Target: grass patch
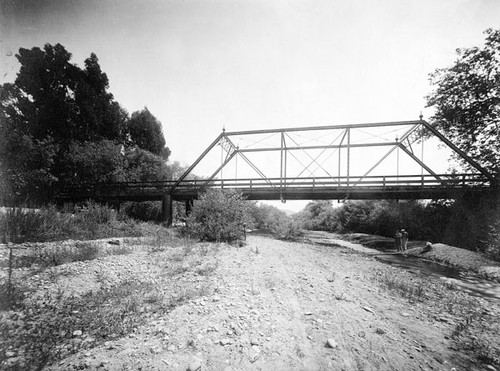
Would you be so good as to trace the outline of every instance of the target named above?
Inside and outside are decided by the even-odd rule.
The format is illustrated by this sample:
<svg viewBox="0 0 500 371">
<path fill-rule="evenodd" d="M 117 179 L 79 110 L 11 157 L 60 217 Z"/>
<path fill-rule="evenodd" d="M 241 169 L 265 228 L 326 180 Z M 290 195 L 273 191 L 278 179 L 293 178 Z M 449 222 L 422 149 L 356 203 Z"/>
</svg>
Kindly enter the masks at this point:
<svg viewBox="0 0 500 371">
<path fill-rule="evenodd" d="M 408 280 L 402 277 L 402 275 L 395 272 L 385 270 L 383 271 L 378 271 L 373 277 L 378 284 L 388 291 L 397 293 L 399 295 L 409 300 L 418 301 L 423 301 L 426 297 L 426 281 L 417 278 Z"/>
</svg>

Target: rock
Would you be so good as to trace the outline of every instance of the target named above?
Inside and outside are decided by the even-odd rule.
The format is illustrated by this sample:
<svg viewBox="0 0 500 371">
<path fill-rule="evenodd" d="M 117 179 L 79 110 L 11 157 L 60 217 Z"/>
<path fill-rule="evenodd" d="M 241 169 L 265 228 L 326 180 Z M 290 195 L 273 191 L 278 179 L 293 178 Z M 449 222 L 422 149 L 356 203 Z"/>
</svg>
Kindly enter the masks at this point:
<svg viewBox="0 0 500 371">
<path fill-rule="evenodd" d="M 256 346 L 260 345 L 260 343 L 258 339 L 254 338 L 252 340 L 251 338 L 250 344 L 252 345 L 256 345 Z"/>
<path fill-rule="evenodd" d="M 326 347 L 331 348 L 336 348 L 338 347 L 338 343 L 333 339 L 329 338 L 331 339 L 328 339 L 326 343 Z"/>
<path fill-rule="evenodd" d="M 260 349 L 259 347 L 254 345 L 254 346 L 251 347 L 248 352 L 248 356 L 251 363 L 254 363 L 260 356 Z"/>
<path fill-rule="evenodd" d="M 362 309 L 364 309 L 364 310 L 373 314 L 375 314 L 373 310 L 371 308 L 363 306 Z"/>
<path fill-rule="evenodd" d="M 220 340 L 220 344 L 224 346 L 232 344 L 232 340 L 227 338 L 222 339 Z"/>
<path fill-rule="evenodd" d="M 82 336 L 82 334 L 83 334 L 81 330 L 76 330 L 73 332 L 73 336 L 78 337 L 78 336 Z"/>
<path fill-rule="evenodd" d="M 16 353 L 12 351 L 7 351 L 6 350 L 5 355 L 7 358 L 11 358 L 16 356 Z"/>
<path fill-rule="evenodd" d="M 172 344 L 171 344 L 167 347 L 167 351 L 174 352 L 175 352 L 176 348 L 176 346 Z"/>
<path fill-rule="evenodd" d="M 203 362 L 200 358 L 196 357 L 193 357 L 186 370 L 187 371 L 197 371 L 201 370 L 203 363 Z"/>
<path fill-rule="evenodd" d="M 401 314 L 400 312 L 401 316 L 405 317 L 409 317 L 410 315 L 410 313 L 406 312 L 401 312 Z"/>
<path fill-rule="evenodd" d="M 491 365 L 488 365 L 485 367 L 489 370 L 493 371 L 497 371 L 497 369 Z"/>
</svg>

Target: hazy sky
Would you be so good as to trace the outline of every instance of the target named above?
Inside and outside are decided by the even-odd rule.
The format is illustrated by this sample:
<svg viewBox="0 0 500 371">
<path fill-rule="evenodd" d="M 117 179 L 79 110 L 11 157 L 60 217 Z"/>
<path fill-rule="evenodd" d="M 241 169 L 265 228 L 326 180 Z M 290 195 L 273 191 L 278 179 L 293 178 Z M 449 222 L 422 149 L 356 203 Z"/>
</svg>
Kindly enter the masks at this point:
<svg viewBox="0 0 500 371">
<path fill-rule="evenodd" d="M 81 66 L 91 52 L 95 52 L 110 81 L 110 89 L 119 103 L 131 113 L 146 106 L 162 122 L 167 144 L 173 152 L 171 158 L 190 165 L 220 132 L 223 126 L 230 131 L 253 129 L 417 119 L 421 110 L 426 118 L 432 113 L 425 108 L 424 96 L 430 91 L 427 75 L 438 67 L 446 67 L 454 61 L 456 48 L 483 44 L 485 28 L 500 28 L 500 0 L 313 0 L 309 1 L 247 0 L 107 0 L 0 0 L 2 5 L 1 34 L 2 82 L 13 81 L 19 67 L 14 55 L 20 47 L 29 48 L 47 43 L 62 43 L 73 55 L 73 62 Z"/>
</svg>

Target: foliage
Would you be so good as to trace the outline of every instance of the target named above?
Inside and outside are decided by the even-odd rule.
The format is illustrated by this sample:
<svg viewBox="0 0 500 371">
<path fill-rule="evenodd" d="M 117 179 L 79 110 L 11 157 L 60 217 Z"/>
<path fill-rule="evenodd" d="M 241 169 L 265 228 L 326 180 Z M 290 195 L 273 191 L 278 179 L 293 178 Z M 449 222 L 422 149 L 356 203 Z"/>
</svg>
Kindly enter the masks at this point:
<svg viewBox="0 0 500 371">
<path fill-rule="evenodd" d="M 0 188 L 4 204 L 40 205 L 51 201 L 57 188 L 69 182 L 103 182 L 165 179 L 167 175 L 165 162 L 170 152 L 165 144 L 160 122 L 146 109 L 135 113 L 132 120 L 109 91 L 109 79 L 101 69 L 97 56 L 93 53 L 84 62 L 84 69 L 71 62 L 71 54 L 60 44 L 52 45 L 46 44 L 43 49 L 36 47 L 29 49 L 21 48 L 16 56 L 21 66 L 15 81 L 0 86 Z"/>
<path fill-rule="evenodd" d="M 102 72 L 95 54 L 86 59 L 84 70 L 70 62 L 71 54 L 60 44 L 52 45 L 46 44 L 43 50 L 36 47 L 30 50 L 21 48 L 16 56 L 21 66 L 14 84 L 5 84 L 2 90 L 2 104 L 8 118 L 10 118 L 15 128 L 24 134 L 39 140 L 52 136 L 59 144 L 70 140 L 86 141 L 100 139 L 117 139 L 123 134 L 124 116 L 118 104 L 114 101 L 111 93 L 107 92 L 109 82 L 106 74 Z"/>
<path fill-rule="evenodd" d="M 314 201 L 307 204 L 303 211 L 298 214 L 295 219 L 301 224 L 303 228 L 314 230 L 334 231 L 338 229 L 337 213 L 333 207 L 331 201 L 322 200 L 318 201 Z"/>
<path fill-rule="evenodd" d="M 500 149 L 498 142 L 500 134 L 500 30 L 489 29 L 485 31 L 486 37 L 484 46 L 462 49 L 457 49 L 457 59 L 451 67 L 437 69 L 430 77 L 430 82 L 435 88 L 427 97 L 427 106 L 435 108 L 435 114 L 431 119 L 436 128 L 440 129 L 456 142 L 459 148 L 466 152 L 483 166 L 493 172 L 500 172 Z"/>
<path fill-rule="evenodd" d="M 55 206 L 48 206 L 37 210 L 31 209 L 9 208 L 6 213 L 0 215 L 0 234 L 7 237 L 10 241 L 17 243 L 28 241 L 54 241 L 72 238 L 73 239 L 101 238 L 121 236 L 133 236 L 141 234 L 138 226 L 126 220 L 118 220 L 116 211 L 109 207 L 89 202 L 82 207 L 68 206 L 64 212 L 60 212 Z"/>
<path fill-rule="evenodd" d="M 65 171 L 64 178 L 66 183 L 101 183 L 122 181 L 126 180 L 125 170 L 127 165 L 126 157 L 121 152 L 121 146 L 115 142 L 110 140 L 102 140 L 97 142 L 74 142 L 70 143 L 64 160 L 65 164 Z"/>
<path fill-rule="evenodd" d="M 138 220 L 149 222 L 162 222 L 162 207 L 161 202 L 155 201 L 147 201 L 145 202 L 127 202 L 121 206 L 121 210 L 128 217 Z"/>
<path fill-rule="evenodd" d="M 128 129 L 129 139 L 132 143 L 140 148 L 160 156 L 166 160 L 167 160 L 170 154 L 170 150 L 165 145 L 165 140 L 162 131 L 161 122 L 152 115 L 146 107 L 143 110 L 132 113 L 131 117 L 128 123 Z"/>
<path fill-rule="evenodd" d="M 33 203 L 36 204 L 40 200 L 50 198 L 55 184 L 58 178 L 53 174 L 58 150 L 58 146 L 52 138 L 47 138 L 43 140 L 36 140 L 29 136 L 21 134 L 14 130 L 10 130 L 7 125 L 7 121 L 2 121 L 0 125 L 0 176 L 4 187 L 2 194 L 4 205 L 10 200 L 20 200 L 29 205 Z"/>
<path fill-rule="evenodd" d="M 249 203 L 249 212 L 252 222 L 249 226 L 252 228 L 271 231 L 274 235 L 280 239 L 289 240 L 294 240 L 301 236 L 302 232 L 299 226 L 299 223 L 295 221 L 284 212 L 274 206 L 263 204 Z"/>
<path fill-rule="evenodd" d="M 301 230 L 300 226 L 297 222 L 292 220 L 288 217 L 283 218 L 278 218 L 276 222 L 271 225 L 271 231 L 275 234 L 277 238 L 284 240 L 288 240 L 292 241 L 296 240 L 303 235 L 303 231 Z"/>
<path fill-rule="evenodd" d="M 248 204 L 241 194 L 233 190 L 214 190 L 212 189 L 201 195 L 198 200 L 195 200 L 192 211 L 187 220 L 187 232 L 203 241 L 231 242 L 241 240 L 244 235 L 244 225 L 249 223 Z"/>
<path fill-rule="evenodd" d="M 124 151 L 127 165 L 123 172 L 124 172 L 127 181 L 133 181 L 137 182 L 146 181 L 158 181 L 167 180 L 169 175 L 169 169 L 164 158 L 142 149 L 136 147 L 132 148 L 126 148 Z"/>
</svg>

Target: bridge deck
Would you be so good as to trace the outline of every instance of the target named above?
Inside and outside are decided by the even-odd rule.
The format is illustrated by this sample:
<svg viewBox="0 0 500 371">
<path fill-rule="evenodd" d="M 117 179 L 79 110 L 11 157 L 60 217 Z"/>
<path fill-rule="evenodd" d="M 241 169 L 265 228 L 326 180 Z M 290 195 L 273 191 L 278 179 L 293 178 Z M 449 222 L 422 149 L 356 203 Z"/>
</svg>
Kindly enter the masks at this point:
<svg viewBox="0 0 500 371">
<path fill-rule="evenodd" d="M 161 200 L 168 194 L 174 200 L 182 201 L 197 198 L 199 193 L 211 188 L 235 189 L 241 192 L 250 200 L 272 200 L 287 199 L 291 200 L 328 199 L 407 199 L 458 198 L 465 192 L 487 192 L 491 187 L 490 181 L 481 174 L 444 174 L 435 176 L 431 175 L 419 175 L 344 177 L 333 178 L 327 177 L 285 179 L 281 178 L 257 179 L 183 180 L 176 187 L 172 188 L 176 181 L 151 182 L 136 182 L 101 184 L 80 184 L 69 187 L 59 194 L 58 198 L 60 202 L 70 201 L 74 202 L 89 199 L 94 199 L 100 201 L 136 201 Z"/>
</svg>

